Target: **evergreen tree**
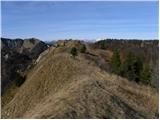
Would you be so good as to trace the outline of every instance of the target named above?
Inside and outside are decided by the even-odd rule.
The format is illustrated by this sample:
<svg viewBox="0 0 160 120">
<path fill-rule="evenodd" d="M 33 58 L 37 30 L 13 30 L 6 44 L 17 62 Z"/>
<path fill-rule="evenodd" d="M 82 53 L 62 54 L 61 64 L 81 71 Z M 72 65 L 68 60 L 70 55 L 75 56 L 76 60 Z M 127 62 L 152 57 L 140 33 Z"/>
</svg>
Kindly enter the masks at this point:
<svg viewBox="0 0 160 120">
<path fill-rule="evenodd" d="M 116 74 L 120 75 L 127 78 L 128 80 L 132 80 L 136 82 L 140 82 L 147 85 L 151 85 L 151 68 L 150 70 L 149 66 L 143 65 L 142 59 L 138 56 L 137 57 L 134 53 L 130 52 L 127 55 L 123 63 L 121 63 L 121 61 L 119 53 L 117 50 L 115 50 L 111 59 L 111 64 L 112 72 Z"/>
<path fill-rule="evenodd" d="M 148 67 L 150 66 L 144 65 L 143 69 L 140 73 L 140 80 L 143 84 L 150 85 L 151 85 L 151 69 Z"/>
<path fill-rule="evenodd" d="M 80 50 L 81 53 L 85 53 L 86 51 L 86 46 L 84 45 L 83 44 Z"/>
<path fill-rule="evenodd" d="M 141 72 L 143 68 L 143 64 L 141 58 L 139 56 L 135 56 L 134 63 L 133 61 L 134 71 L 136 76 L 135 81 L 138 82 L 140 81 L 140 72 Z"/>
<path fill-rule="evenodd" d="M 100 48 L 102 49 L 106 49 L 105 42 L 106 41 L 101 41 L 100 44 Z"/>
<path fill-rule="evenodd" d="M 74 47 L 73 46 L 70 52 L 72 55 L 74 57 L 78 55 L 77 51 L 78 50 Z"/>
<path fill-rule="evenodd" d="M 123 63 L 122 69 L 123 73 L 122 75 L 130 80 L 135 80 L 133 81 L 139 82 L 140 71 L 142 70 L 142 66 L 143 66 L 141 59 L 133 54 L 132 52 L 129 52 L 124 62 Z"/>
<path fill-rule="evenodd" d="M 119 52 L 118 50 L 115 50 L 113 53 L 111 60 L 111 62 L 112 72 L 117 74 L 120 75 L 121 73 L 121 62 Z"/>
</svg>

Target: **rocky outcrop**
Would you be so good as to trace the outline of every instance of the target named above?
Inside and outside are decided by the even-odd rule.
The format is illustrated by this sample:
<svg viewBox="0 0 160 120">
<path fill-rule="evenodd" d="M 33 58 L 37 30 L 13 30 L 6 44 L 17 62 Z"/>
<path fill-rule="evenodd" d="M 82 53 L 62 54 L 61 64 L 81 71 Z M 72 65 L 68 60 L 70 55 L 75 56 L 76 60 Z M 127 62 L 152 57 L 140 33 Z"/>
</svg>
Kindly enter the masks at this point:
<svg viewBox="0 0 160 120">
<path fill-rule="evenodd" d="M 41 53 L 49 47 L 43 42 L 39 40 L 34 38 L 28 39 L 13 39 L 1 38 L 1 51 L 2 69 L 2 94 L 6 88 L 15 81 L 16 78 L 18 74 L 23 74 L 27 67 L 32 65 L 32 64 L 39 55 Z"/>
<path fill-rule="evenodd" d="M 37 64 L 48 52 L 52 51 L 57 47 L 52 46 L 50 47 L 41 53 L 37 59 L 35 60 L 35 64 Z"/>
</svg>

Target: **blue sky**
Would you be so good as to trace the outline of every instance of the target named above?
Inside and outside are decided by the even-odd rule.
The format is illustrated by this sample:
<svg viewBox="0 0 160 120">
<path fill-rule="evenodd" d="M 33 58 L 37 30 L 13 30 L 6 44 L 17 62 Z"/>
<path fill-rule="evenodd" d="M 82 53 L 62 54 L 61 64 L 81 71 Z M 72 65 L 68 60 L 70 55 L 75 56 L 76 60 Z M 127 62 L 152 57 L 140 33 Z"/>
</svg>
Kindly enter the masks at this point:
<svg viewBox="0 0 160 120">
<path fill-rule="evenodd" d="M 49 1 L 45 2 L 41 1 L 19 2 L 3 1 L 1 5 L 2 5 L 2 37 L 17 38 L 27 38 L 34 37 L 38 38 L 42 40 L 48 40 L 67 39 L 71 38 L 78 39 L 86 39 L 109 38 L 113 38 L 146 39 L 158 39 L 158 1 L 142 2 L 138 2 L 134 1 L 130 2 L 113 2 L 109 1 L 101 2 L 59 2 Z"/>
</svg>

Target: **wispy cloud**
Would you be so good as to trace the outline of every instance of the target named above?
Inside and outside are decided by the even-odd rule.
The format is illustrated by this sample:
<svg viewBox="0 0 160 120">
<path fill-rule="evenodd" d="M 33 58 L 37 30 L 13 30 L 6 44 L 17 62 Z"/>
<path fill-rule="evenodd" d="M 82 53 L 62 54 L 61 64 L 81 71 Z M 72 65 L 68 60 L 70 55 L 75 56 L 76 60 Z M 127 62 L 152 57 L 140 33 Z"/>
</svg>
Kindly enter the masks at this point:
<svg viewBox="0 0 160 120">
<path fill-rule="evenodd" d="M 99 1 L 93 2 L 50 2 L 40 1 L 42 2 L 25 1 L 27 2 L 2 2 L 2 35 L 8 37 L 17 37 L 21 36 L 22 37 L 26 36 L 30 37 L 35 36 L 45 39 L 54 39 L 72 37 L 79 37 L 89 39 L 93 39 L 98 37 L 102 35 L 103 36 L 110 33 L 110 37 L 114 36 L 115 37 L 126 37 L 121 33 L 125 33 L 127 37 L 138 38 L 136 37 L 143 38 L 141 37 L 150 38 L 157 38 L 158 32 L 158 2 L 127 2 L 97 2 Z"/>
</svg>

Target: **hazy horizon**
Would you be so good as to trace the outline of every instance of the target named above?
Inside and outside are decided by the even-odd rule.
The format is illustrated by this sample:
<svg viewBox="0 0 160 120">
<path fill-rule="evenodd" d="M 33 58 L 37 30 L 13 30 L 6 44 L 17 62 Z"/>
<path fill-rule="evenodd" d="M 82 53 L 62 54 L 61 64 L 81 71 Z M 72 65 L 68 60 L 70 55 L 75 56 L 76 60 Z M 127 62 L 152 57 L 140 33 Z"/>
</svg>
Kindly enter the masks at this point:
<svg viewBox="0 0 160 120">
<path fill-rule="evenodd" d="M 56 2 L 52 1 L 42 2 L 35 1 L 21 2 L 2 1 L 2 37 L 9 38 L 27 38 L 34 37 L 43 40 L 49 41 L 53 40 L 66 39 L 79 39 L 94 40 L 102 38 L 131 39 L 158 39 L 158 1 L 146 1 L 136 2 L 138 1 L 126 2 L 128 1 L 123 2 L 113 1 L 115 2 L 108 1 L 98 2 Z"/>
</svg>

